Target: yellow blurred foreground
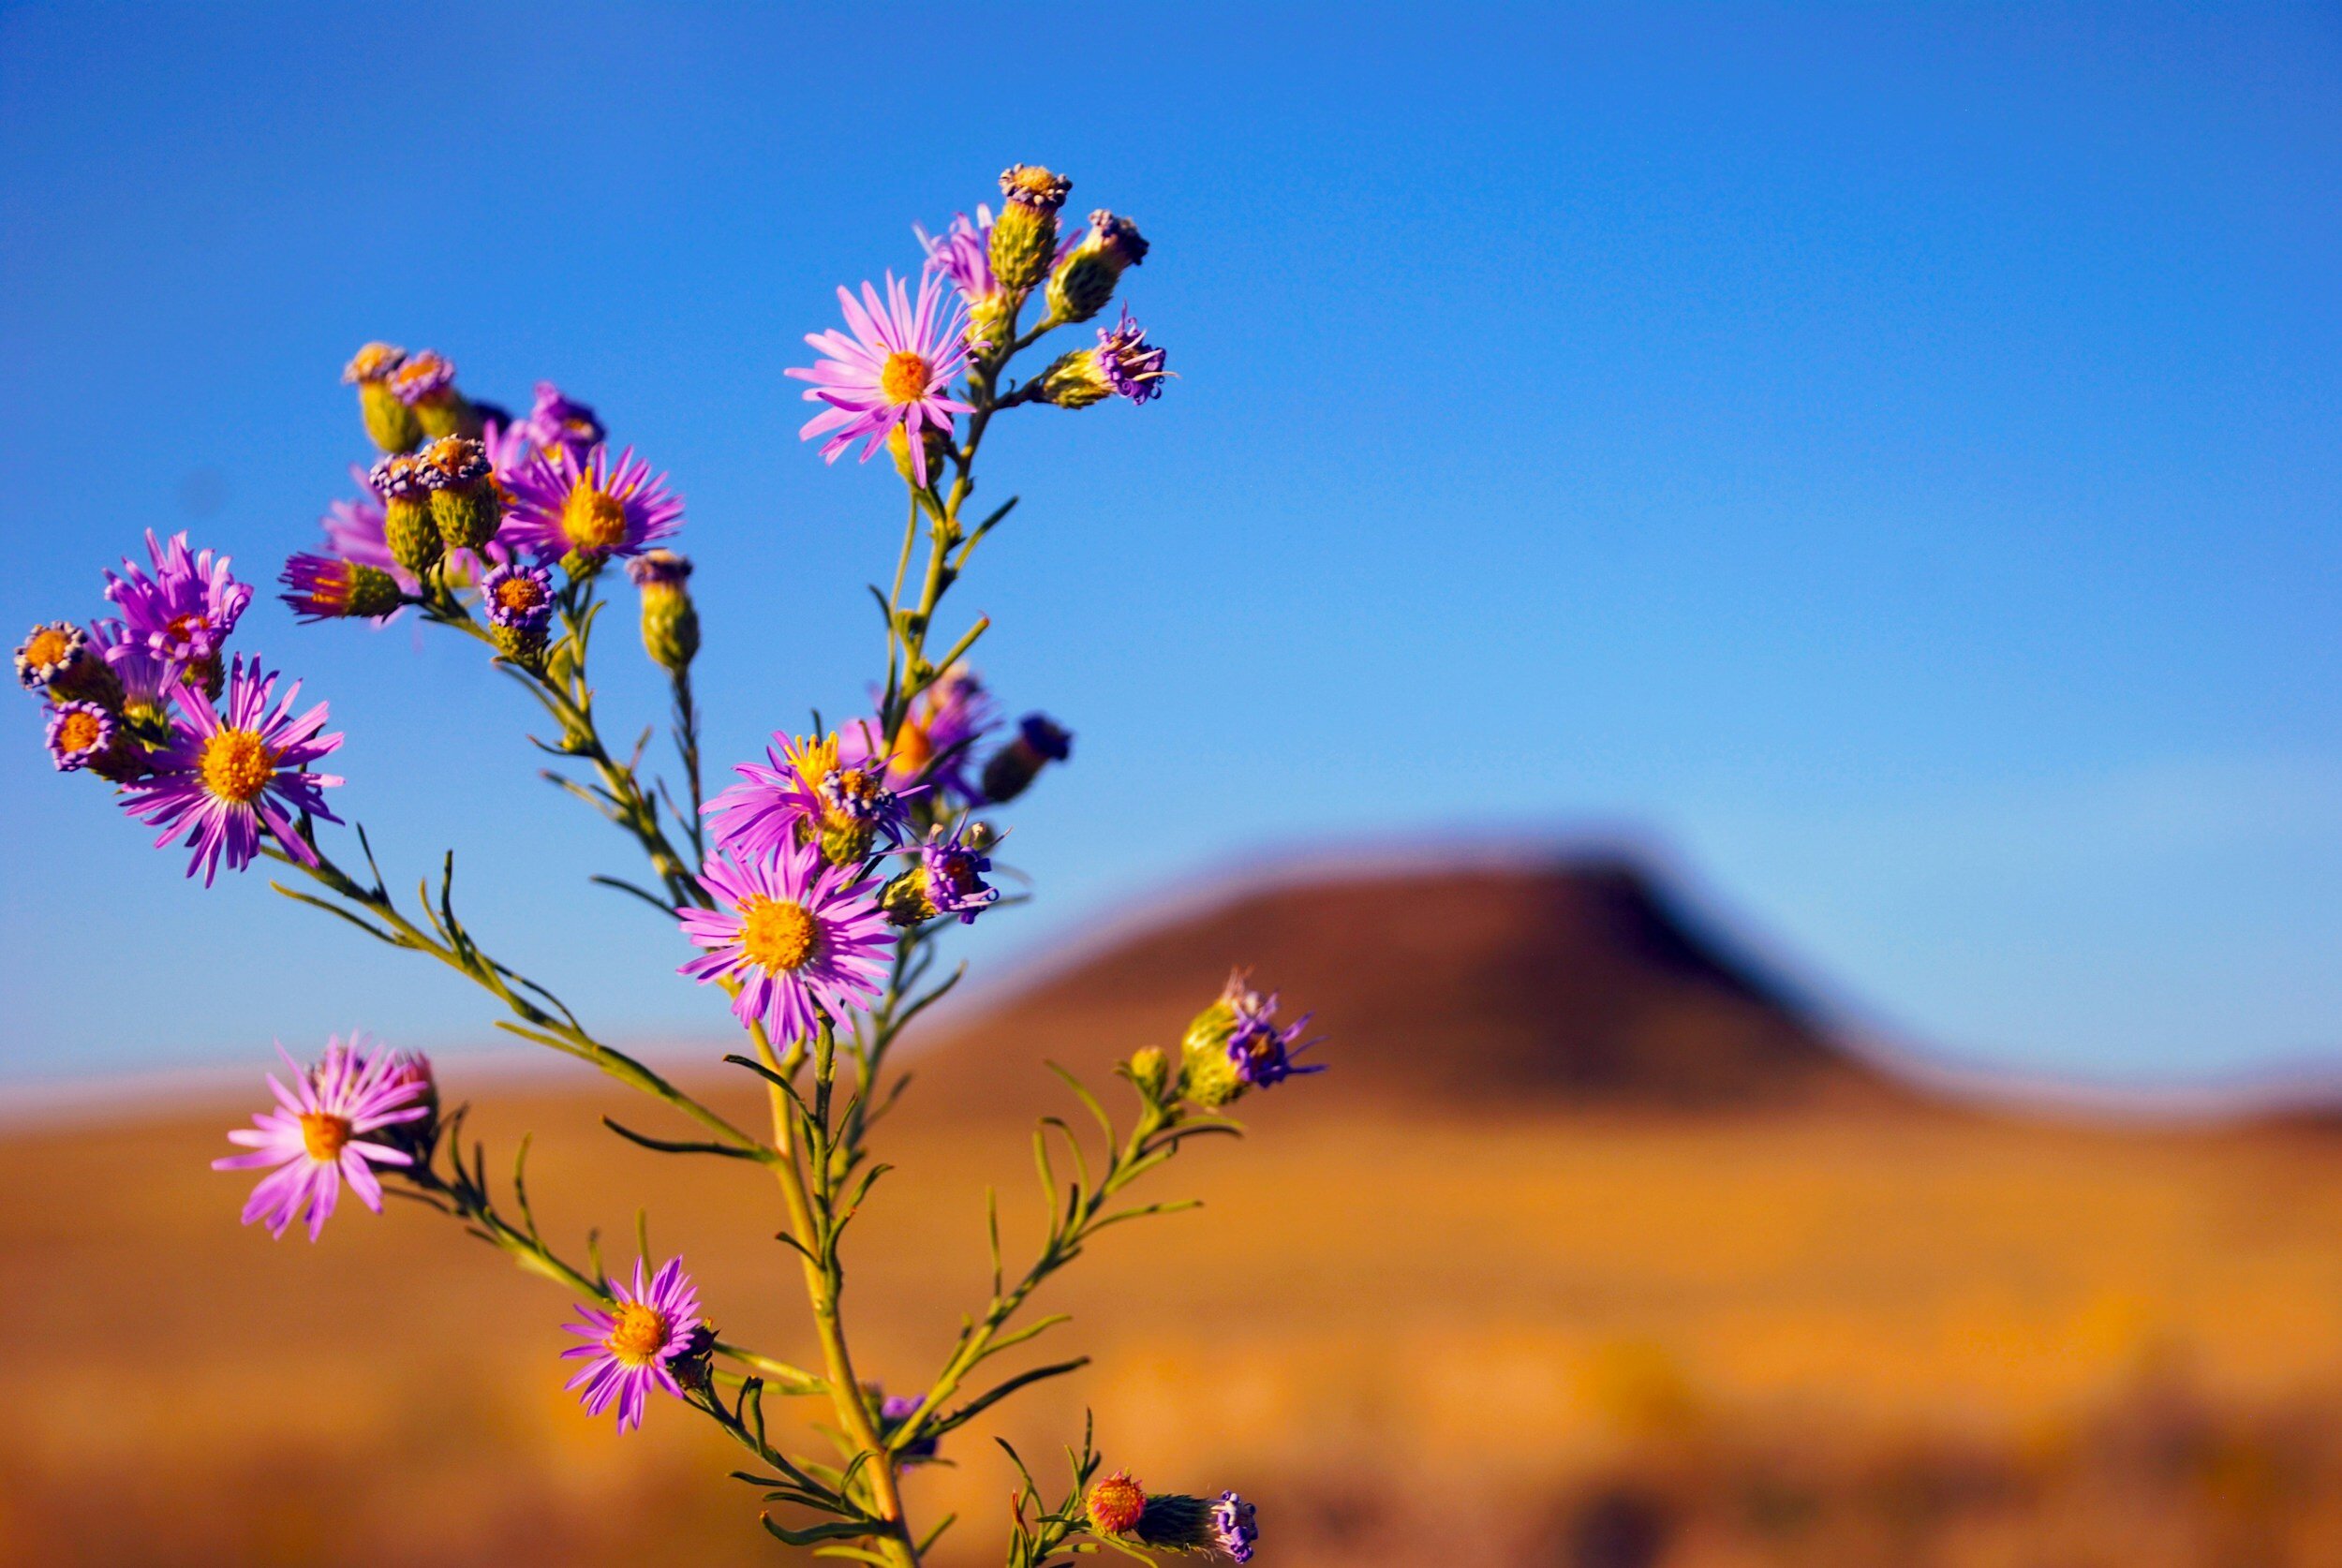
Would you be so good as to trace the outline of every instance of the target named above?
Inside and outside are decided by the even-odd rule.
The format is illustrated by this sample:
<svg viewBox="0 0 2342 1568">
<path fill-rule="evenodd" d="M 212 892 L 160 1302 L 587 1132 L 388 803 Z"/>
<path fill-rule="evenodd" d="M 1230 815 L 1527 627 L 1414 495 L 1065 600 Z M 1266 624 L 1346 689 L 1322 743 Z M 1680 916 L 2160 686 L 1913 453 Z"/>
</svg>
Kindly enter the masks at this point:
<svg viewBox="0 0 2342 1568">
<path fill-rule="evenodd" d="M 957 1434 L 911 1490 L 924 1517 L 960 1513 L 940 1562 L 996 1563 L 1010 1472 L 990 1437 L 1010 1437 L 1049 1479 L 1089 1403 L 1106 1456 L 1160 1489 L 1238 1487 L 1260 1501 L 1264 1565 L 1925 1564 L 2064 1568 L 2342 1563 L 2342 1139 L 2312 1129 L 2161 1132 L 2025 1122 L 1912 1107 L 1539 1115 L 1411 1127 L 1370 1107 L 1311 1114 L 1298 1083 L 1254 1138 L 1192 1149 L 1148 1196 L 1205 1195 L 1208 1209 L 1112 1233 L 1040 1303 L 1078 1316 L 1031 1349 L 1030 1363 L 1086 1351 L 1097 1364 Z M 755 1527 L 756 1494 L 723 1476 L 734 1455 L 672 1402 L 624 1441 L 561 1392 L 566 1298 L 423 1209 L 344 1210 L 319 1247 L 236 1226 L 246 1180 L 205 1169 L 246 1105 L 96 1129 L 13 1135 L 1 1146 L 0 1559 L 20 1563 L 748 1563 L 789 1557 Z M 630 1258 L 633 1196 L 648 1192 L 653 1248 L 685 1251 L 727 1336 L 809 1364 L 814 1358 L 791 1255 L 756 1238 L 778 1227 L 778 1199 L 751 1168 L 638 1151 L 598 1129 L 599 1096 L 463 1084 L 482 1101 L 493 1163 L 533 1126 L 540 1218 L 571 1251 L 595 1223 Z M 981 1183 L 1002 1184 L 1013 1255 L 1031 1232 L 1031 1179 L 1017 1128 L 935 1104 L 882 1138 L 897 1163 L 852 1247 L 850 1296 L 866 1369 L 897 1390 L 919 1383 L 985 1286 Z"/>
</svg>

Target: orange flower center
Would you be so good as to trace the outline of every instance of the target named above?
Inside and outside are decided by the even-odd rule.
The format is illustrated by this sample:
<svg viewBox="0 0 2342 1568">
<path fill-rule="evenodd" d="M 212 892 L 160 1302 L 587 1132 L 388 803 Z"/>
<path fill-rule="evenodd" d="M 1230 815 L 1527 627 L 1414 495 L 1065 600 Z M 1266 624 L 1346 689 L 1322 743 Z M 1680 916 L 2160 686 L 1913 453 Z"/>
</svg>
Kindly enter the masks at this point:
<svg viewBox="0 0 2342 1568">
<path fill-rule="evenodd" d="M 260 793 L 275 775 L 275 758 L 258 732 L 249 730 L 221 729 L 203 741 L 199 766 L 204 785 L 214 796 L 232 804 L 245 804 Z"/>
<path fill-rule="evenodd" d="M 25 645 L 24 656 L 29 664 L 39 666 L 53 665 L 63 660 L 71 650 L 72 641 L 67 632 L 52 628 L 43 628 L 34 633 Z"/>
<path fill-rule="evenodd" d="M 794 901 L 759 897 L 749 900 L 738 908 L 743 918 L 741 940 L 745 955 L 769 973 L 793 972 L 809 960 L 820 939 L 819 925 L 803 905 Z"/>
<path fill-rule="evenodd" d="M 881 372 L 880 386 L 885 397 L 894 404 L 908 404 L 919 402 L 926 396 L 932 380 L 932 370 L 927 361 L 920 355 L 903 351 L 889 353 Z"/>
<path fill-rule="evenodd" d="M 925 769 L 934 757 L 935 748 L 924 727 L 917 720 L 906 720 L 898 731 L 890 756 L 891 769 L 901 777 L 913 777 Z"/>
<path fill-rule="evenodd" d="M 618 1360 L 630 1366 L 646 1366 L 658 1360 L 670 1337 L 670 1325 L 666 1317 L 656 1309 L 640 1302 L 630 1302 L 619 1307 L 613 1328 L 602 1343 Z"/>
<path fill-rule="evenodd" d="M 497 595 L 499 607 L 509 613 L 520 613 L 533 610 L 545 600 L 540 585 L 535 579 L 524 575 L 508 579 L 497 586 Z"/>
<path fill-rule="evenodd" d="M 616 496 L 595 488 L 581 477 L 574 485 L 564 506 L 563 531 L 573 547 L 582 550 L 609 550 L 624 542 L 628 525 L 623 502 Z"/>
<path fill-rule="evenodd" d="M 335 1160 L 352 1136 L 352 1124 L 348 1118 L 322 1113 L 303 1113 L 300 1118 L 304 1146 L 310 1158 L 322 1163 Z"/>
<path fill-rule="evenodd" d="M 1122 1534 L 1136 1525 L 1144 1510 L 1147 1496 L 1139 1484 L 1126 1472 L 1116 1472 L 1096 1483 L 1087 1498 L 1087 1513 L 1093 1527 L 1103 1534 Z"/>
<path fill-rule="evenodd" d="M 61 749 L 68 753 L 77 753 L 92 749 L 97 744 L 101 732 L 99 717 L 88 712 L 77 710 L 65 717 L 58 729 L 58 743 Z"/>
</svg>

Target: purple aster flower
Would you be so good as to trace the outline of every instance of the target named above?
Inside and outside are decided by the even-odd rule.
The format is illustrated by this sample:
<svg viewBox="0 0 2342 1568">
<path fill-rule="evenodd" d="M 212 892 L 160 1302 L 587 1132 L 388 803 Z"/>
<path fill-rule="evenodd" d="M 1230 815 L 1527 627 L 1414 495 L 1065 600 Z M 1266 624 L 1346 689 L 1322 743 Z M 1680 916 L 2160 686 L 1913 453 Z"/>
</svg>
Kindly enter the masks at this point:
<svg viewBox="0 0 2342 1568">
<path fill-rule="evenodd" d="M 228 1138 L 253 1152 L 215 1160 L 214 1170 L 274 1168 L 253 1191 L 242 1214 L 245 1224 L 265 1220 L 277 1238 L 304 1213 L 312 1241 L 319 1237 L 346 1181 L 367 1208 L 381 1211 L 381 1189 L 373 1166 L 409 1166 L 411 1157 L 388 1144 L 367 1138 L 428 1116 L 417 1086 L 395 1071 L 393 1057 L 368 1051 L 363 1036 L 353 1035 L 348 1046 L 333 1037 L 319 1064 L 305 1072 L 284 1056 L 292 1087 L 268 1075 L 278 1106 L 254 1117 L 255 1129 L 230 1131 Z"/>
<path fill-rule="evenodd" d="M 451 360 L 432 349 L 424 349 L 406 357 L 383 375 L 390 388 L 399 400 L 411 407 L 446 393 L 455 381 L 456 368 Z"/>
<path fill-rule="evenodd" d="M 674 1368 L 692 1354 L 701 1313 L 697 1289 L 677 1257 L 667 1261 L 646 1284 L 643 1261 L 638 1258 L 630 1288 L 623 1280 L 611 1282 L 615 1310 L 578 1304 L 580 1322 L 562 1325 L 592 1342 L 561 1353 L 562 1359 L 586 1362 L 565 1386 L 581 1392 L 581 1401 L 590 1414 L 599 1416 L 615 1401 L 619 1433 L 640 1427 L 652 1386 L 681 1398 L 683 1392 Z"/>
<path fill-rule="evenodd" d="M 917 868 L 923 892 L 938 915 L 956 915 L 962 924 L 972 924 L 979 912 L 994 904 L 1000 892 L 981 880 L 992 868 L 989 857 L 967 844 L 963 828 L 948 831 L 938 825 L 919 848 Z"/>
<path fill-rule="evenodd" d="M 879 1409 L 880 1434 L 882 1439 L 889 1437 L 925 1406 L 925 1396 L 882 1396 Z M 939 1453 L 940 1439 L 932 1434 L 915 1440 L 897 1452 L 898 1460 L 907 1463 L 935 1458 Z"/>
<path fill-rule="evenodd" d="M 667 475 L 652 476 L 649 465 L 627 448 L 613 463 L 604 445 L 596 445 L 582 456 L 563 445 L 541 451 L 509 481 L 514 506 L 499 537 L 505 543 L 533 551 L 541 560 L 558 561 L 573 552 L 583 556 L 632 555 L 678 530 L 684 511 L 683 500 L 666 490 Z"/>
<path fill-rule="evenodd" d="M 1234 1490 L 1223 1492 L 1211 1510 L 1211 1531 L 1218 1548 L 1239 1565 L 1250 1561 L 1259 1536 L 1253 1505 L 1244 1500 Z"/>
<path fill-rule="evenodd" d="M 606 439 L 606 430 L 591 407 L 568 397 L 553 382 L 539 381 L 535 388 L 535 402 L 527 417 L 514 427 L 535 448 L 547 451 L 559 448 L 581 459 L 591 449 Z"/>
<path fill-rule="evenodd" d="M 492 570 L 481 583 L 485 614 L 493 625 L 525 632 L 541 632 L 549 621 L 554 607 L 554 590 L 550 573 L 542 567 L 505 563 Z"/>
<path fill-rule="evenodd" d="M 96 643 L 102 657 L 120 682 L 124 692 L 124 711 L 131 718 L 164 719 L 188 671 L 180 660 L 156 651 L 119 622 L 98 622 L 95 628 Z"/>
<path fill-rule="evenodd" d="M 997 706 L 975 672 L 957 664 L 941 673 L 916 701 L 898 730 L 888 756 L 887 780 L 899 791 L 923 781 L 931 783 L 948 798 L 962 804 L 981 804 L 983 796 L 966 776 L 973 743 L 999 725 Z M 850 726 L 841 740 L 841 755 L 849 764 L 867 762 L 878 751 L 880 732 L 871 720 Z"/>
<path fill-rule="evenodd" d="M 215 658 L 253 597 L 253 589 L 230 576 L 230 560 L 208 550 L 190 555 L 185 532 L 172 537 L 166 547 L 150 529 L 146 537 L 156 574 L 152 578 L 126 557 L 123 575 L 107 572 L 106 597 L 116 604 L 129 631 L 144 640 L 152 649 L 190 663 Z"/>
<path fill-rule="evenodd" d="M 340 821 L 325 806 L 321 790 L 344 782 L 339 777 L 306 773 L 305 766 L 339 747 L 342 734 L 319 735 L 329 712 L 322 702 L 297 718 L 290 714 L 300 685 L 296 681 L 271 708 L 277 676 L 238 655 L 228 683 L 225 717 L 200 689 L 183 683 L 176 694 L 179 712 L 168 741 L 149 758 L 155 777 L 126 791 L 123 806 L 131 815 L 164 829 L 156 847 L 165 846 L 185 828 L 192 854 L 188 876 L 200 869 L 209 887 L 223 857 L 231 870 L 241 870 L 258 853 L 263 826 L 301 864 L 315 865 L 315 852 L 302 836 L 288 811 Z"/>
<path fill-rule="evenodd" d="M 715 910 L 679 910 L 680 925 L 692 943 L 709 951 L 678 970 L 702 982 L 725 981 L 738 984 L 733 1010 L 744 1028 L 761 1020 L 775 1042 L 788 1043 L 814 1032 L 822 1008 L 836 1015 L 869 1003 L 877 995 L 894 934 L 871 895 L 871 884 L 830 865 L 817 844 L 783 844 L 741 865 L 720 851 L 707 859 L 699 882 L 717 900 Z"/>
<path fill-rule="evenodd" d="M 1166 349 L 1147 345 L 1144 330 L 1132 318 L 1126 305 L 1114 328 L 1099 328 L 1100 347 L 1094 353 L 1100 368 L 1114 392 L 1140 405 L 1161 394 L 1160 381 L 1168 375 L 1165 368 Z"/>
<path fill-rule="evenodd" d="M 1274 1021 L 1280 999 L 1274 992 L 1265 997 L 1250 988 L 1245 973 L 1239 970 L 1232 975 L 1221 998 L 1233 1015 L 1234 1025 L 1224 1048 L 1238 1078 L 1245 1086 L 1267 1088 L 1293 1076 L 1324 1071 L 1325 1063 L 1295 1066 L 1291 1058 L 1320 1041 L 1300 1039 L 1313 1014 L 1306 1013 L 1281 1030 Z"/>
<path fill-rule="evenodd" d="M 113 746 L 117 732 L 116 719 L 101 705 L 92 702 L 79 701 L 65 703 L 51 712 L 44 739 L 58 771 L 77 771 L 104 756 Z"/>
<path fill-rule="evenodd" d="M 805 340 L 824 357 L 811 368 L 787 368 L 786 376 L 815 383 L 803 396 L 829 406 L 802 427 L 801 439 L 828 435 L 820 454 L 832 463 L 858 438 L 868 437 L 860 458 L 866 463 L 897 426 L 903 430 L 915 482 L 924 487 L 929 479 L 922 430 L 929 426 L 949 430 L 954 415 L 973 410 L 949 396 L 950 384 L 968 362 L 967 313 L 961 301 L 944 302 L 941 280 L 931 271 L 922 280 L 914 307 L 904 285 L 889 272 L 885 300 L 866 281 L 860 301 L 841 287 L 838 295 L 852 337 L 834 329 Z"/>
<path fill-rule="evenodd" d="M 841 761 L 843 743 L 835 733 L 797 738 L 777 732 L 765 752 L 769 766 L 744 762 L 734 769 L 743 781 L 727 789 L 705 804 L 719 843 L 744 861 L 767 855 L 831 829 L 872 842 L 899 843 L 905 821 L 907 797 L 919 791 L 892 790 L 882 773 L 862 760 Z"/>
</svg>

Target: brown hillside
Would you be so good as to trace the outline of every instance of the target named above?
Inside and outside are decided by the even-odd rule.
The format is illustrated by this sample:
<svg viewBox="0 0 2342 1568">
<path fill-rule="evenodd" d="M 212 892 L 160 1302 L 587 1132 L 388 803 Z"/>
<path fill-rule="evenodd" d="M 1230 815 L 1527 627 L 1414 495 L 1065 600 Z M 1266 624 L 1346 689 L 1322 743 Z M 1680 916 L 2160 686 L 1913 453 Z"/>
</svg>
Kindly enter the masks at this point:
<svg viewBox="0 0 2342 1568">
<path fill-rule="evenodd" d="M 1515 868 L 1440 868 L 1349 875 L 1244 893 L 1062 967 L 948 1030 L 919 1056 L 920 1098 L 933 1110 L 1030 1104 L 1047 1083 L 1030 1064 L 1045 1055 L 1096 1082 L 1135 1047 L 1170 1043 L 1237 964 L 1253 968 L 1256 984 L 1281 992 L 1289 1010 L 1311 1009 L 1328 1043 L 1312 1056 L 1334 1069 L 1310 1084 L 1312 1100 L 1434 1100 L 1456 1105 L 1560 1102 L 1715 1108 L 1811 1102 L 1824 1096 L 1884 1097 L 1891 1091 L 1778 988 L 1733 962 L 1682 921 L 1642 871 L 1616 860 L 1581 860 Z"/>
</svg>

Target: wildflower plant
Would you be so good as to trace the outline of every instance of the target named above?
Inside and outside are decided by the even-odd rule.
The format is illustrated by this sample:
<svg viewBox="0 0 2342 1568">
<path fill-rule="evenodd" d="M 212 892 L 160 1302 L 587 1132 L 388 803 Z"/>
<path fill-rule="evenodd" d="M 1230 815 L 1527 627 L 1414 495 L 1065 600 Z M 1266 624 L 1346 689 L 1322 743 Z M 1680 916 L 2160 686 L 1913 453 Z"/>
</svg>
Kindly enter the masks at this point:
<svg viewBox="0 0 2342 1568">
<path fill-rule="evenodd" d="M 873 1157 L 880 1123 L 906 1085 L 891 1059 L 904 1030 L 959 983 L 942 955 L 951 932 L 1013 906 L 994 883 L 1003 812 L 1072 755 L 1072 734 L 1039 712 L 1009 726 L 968 662 L 990 620 L 945 630 L 944 602 L 1017 502 L 971 507 L 986 429 L 1010 409 L 1152 401 L 1169 374 L 1128 310 L 1036 367 L 1027 351 L 1100 317 L 1149 248 L 1133 221 L 1102 209 L 1080 233 L 1060 231 L 1069 180 L 1023 164 L 1002 175 L 1003 204 L 927 237 L 920 274 L 837 291 L 842 324 L 808 335 L 804 437 L 828 460 L 890 451 L 908 513 L 882 612 L 884 657 L 867 713 L 801 734 L 784 729 L 712 799 L 704 792 L 692 668 L 702 633 L 678 542 L 686 504 L 646 457 L 617 448 L 597 410 L 541 381 L 524 418 L 467 396 L 447 355 L 369 343 L 344 370 L 377 455 L 282 571 L 283 599 L 302 624 L 416 616 L 479 647 L 542 709 L 554 780 L 640 850 L 646 875 L 592 880 L 652 906 L 665 924 L 663 965 L 723 995 L 743 1039 L 722 1060 L 761 1086 L 769 1125 L 749 1129 L 597 1034 L 556 994 L 501 961 L 457 911 L 452 852 L 409 903 L 393 892 L 366 834 L 328 808 L 329 710 L 233 640 L 254 594 L 227 559 L 177 535 L 104 579 L 111 614 L 34 626 L 15 651 L 19 682 L 45 709 L 38 734 L 58 768 L 111 785 L 125 811 L 188 851 L 206 886 L 265 857 L 286 877 L 274 889 L 389 946 L 437 962 L 487 995 L 501 1029 L 598 1068 L 678 1124 L 651 1132 L 609 1119 L 613 1134 L 659 1154 L 729 1160 L 772 1182 L 813 1353 L 802 1365 L 730 1339 L 683 1258 L 654 1259 L 644 1226 L 630 1270 L 614 1272 L 593 1238 L 568 1251 L 541 1231 L 531 1205 L 525 1138 L 500 1180 L 425 1059 L 353 1035 L 268 1083 L 274 1099 L 218 1168 L 262 1172 L 243 1218 L 319 1236 L 346 1186 L 371 1210 L 394 1193 L 443 1214 L 572 1296 L 571 1389 L 624 1433 L 673 1399 L 736 1442 L 772 1536 L 827 1556 L 914 1568 L 947 1525 L 914 1518 L 905 1473 L 943 1455 L 950 1436 L 1021 1389 L 1079 1369 L 1078 1356 L 1004 1372 L 997 1364 L 1066 1320 L 1027 1315 L 1039 1289 L 1109 1227 L 1188 1206 L 1131 1193 L 1195 1138 L 1237 1132 L 1229 1107 L 1303 1073 L 1304 1030 L 1239 973 L 1177 1040 L 1139 1051 L 1118 1069 L 1133 1106 L 1119 1121 L 1087 1085 L 1057 1070 L 1096 1132 L 1050 1117 L 1033 1140 L 1046 1220 L 1030 1258 L 1012 1267 L 995 1198 L 986 1193 L 992 1285 L 922 1383 L 888 1393 L 854 1357 L 843 1241 L 888 1167 Z M 1255 1510 L 1236 1492 L 1152 1494 L 1104 1461 L 1086 1429 L 1061 1486 L 1045 1488 L 1017 1455 L 1004 1561 L 1027 1568 L 1104 1551 L 1253 1557 Z M 645 750 L 608 740 L 588 668 L 618 567 L 640 595 L 642 650 L 669 679 L 675 775 L 654 778 Z M 837 1452 L 810 1453 L 765 1418 L 772 1398 L 827 1407 L 786 1429 L 819 1428 Z M 773 1218 L 750 1210 L 743 1235 L 771 1235 Z"/>
</svg>

